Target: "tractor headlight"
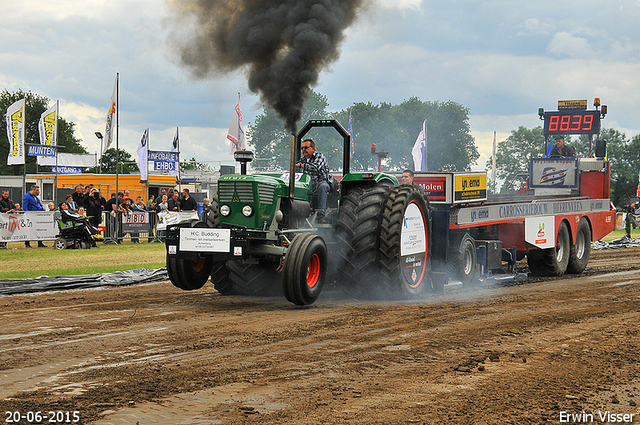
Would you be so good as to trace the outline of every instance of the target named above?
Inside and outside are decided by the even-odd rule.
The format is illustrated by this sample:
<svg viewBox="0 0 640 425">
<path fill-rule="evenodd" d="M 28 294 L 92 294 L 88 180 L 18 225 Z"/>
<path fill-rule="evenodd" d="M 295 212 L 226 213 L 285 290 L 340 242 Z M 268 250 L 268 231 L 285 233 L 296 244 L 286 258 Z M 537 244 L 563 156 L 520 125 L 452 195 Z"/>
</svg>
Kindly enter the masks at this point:
<svg viewBox="0 0 640 425">
<path fill-rule="evenodd" d="M 231 212 L 231 208 L 227 205 L 222 205 L 220 208 L 220 213 L 221 215 L 226 217 L 227 215 L 228 217 Z"/>
<path fill-rule="evenodd" d="M 246 217 L 251 217 L 253 214 L 253 207 L 250 205 L 245 205 L 242 209 L 242 214 Z"/>
</svg>

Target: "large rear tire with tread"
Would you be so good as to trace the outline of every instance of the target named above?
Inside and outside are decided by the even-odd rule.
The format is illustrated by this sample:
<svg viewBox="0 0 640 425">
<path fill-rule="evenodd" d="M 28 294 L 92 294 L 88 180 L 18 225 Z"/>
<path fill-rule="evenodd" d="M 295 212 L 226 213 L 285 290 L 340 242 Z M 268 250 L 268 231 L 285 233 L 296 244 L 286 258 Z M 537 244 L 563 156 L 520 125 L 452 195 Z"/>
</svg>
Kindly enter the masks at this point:
<svg viewBox="0 0 640 425">
<path fill-rule="evenodd" d="M 303 233 L 295 236 L 285 257 L 283 268 L 282 284 L 284 295 L 288 301 L 301 306 L 313 304 L 320 294 L 326 277 L 327 267 L 327 249 L 324 240 L 319 236 L 312 233 Z"/>
<path fill-rule="evenodd" d="M 431 232 L 429 208 L 421 190 L 414 186 L 404 185 L 395 188 L 391 191 L 384 206 L 381 225 L 380 244 L 380 260 L 382 272 L 380 281 L 382 288 L 388 296 L 398 299 L 408 299 L 421 298 L 426 294 L 433 291 L 430 276 L 431 257 L 430 253 L 431 241 Z"/>
<path fill-rule="evenodd" d="M 231 260 L 226 262 L 225 267 L 229 275 L 225 275 L 218 267 L 215 271 L 219 276 L 214 283 L 214 287 L 222 294 L 229 295 L 233 294 L 255 296 L 275 295 L 279 292 L 281 277 L 277 272 L 274 265 L 270 264 L 266 264 L 244 263 L 240 261 Z"/>
<path fill-rule="evenodd" d="M 215 228 L 220 227 L 219 211 L 218 207 L 218 203 L 216 200 L 212 200 L 207 212 L 204 214 L 203 221 L 208 227 Z"/>
<path fill-rule="evenodd" d="M 547 249 L 537 249 L 529 251 L 527 258 L 528 263 L 531 274 L 535 276 L 562 276 L 567 270 L 569 261 L 571 241 L 569 231 L 566 223 L 561 222 L 556 239 L 556 247 Z"/>
<path fill-rule="evenodd" d="M 215 290 L 219 292 L 222 295 L 234 295 L 238 294 L 235 287 L 234 288 L 233 282 L 230 278 L 230 272 L 227 266 L 227 261 L 218 261 L 213 264 L 211 275 L 211 281 L 213 285 Z"/>
<path fill-rule="evenodd" d="M 337 258 L 331 263 L 337 265 L 333 268 L 337 273 L 338 282 L 347 293 L 358 298 L 371 298 L 375 296 L 379 280 L 375 277 L 380 274 L 380 228 L 384 204 L 391 190 L 392 186 L 382 183 L 375 186 L 351 188 L 342 198 L 335 228 L 336 237 L 339 243 L 338 248 L 334 253 Z"/>
<path fill-rule="evenodd" d="M 571 245 L 567 273 L 576 274 L 582 273 L 586 267 L 589 261 L 591 245 L 591 229 L 586 218 L 582 217 L 579 223 L 576 234 L 576 243 Z"/>
</svg>

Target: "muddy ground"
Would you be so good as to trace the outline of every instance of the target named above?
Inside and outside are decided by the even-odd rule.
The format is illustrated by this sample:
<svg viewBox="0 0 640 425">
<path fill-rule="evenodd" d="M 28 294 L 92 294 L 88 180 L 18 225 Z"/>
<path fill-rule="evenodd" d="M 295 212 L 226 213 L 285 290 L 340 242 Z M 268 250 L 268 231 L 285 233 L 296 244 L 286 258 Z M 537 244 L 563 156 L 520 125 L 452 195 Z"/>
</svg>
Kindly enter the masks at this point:
<svg viewBox="0 0 640 425">
<path fill-rule="evenodd" d="M 471 289 L 454 287 L 425 301 L 388 303 L 353 300 L 328 287 L 313 306 L 299 309 L 281 298 L 221 297 L 209 283 L 199 291 L 185 292 L 174 288 L 169 281 L 118 288 L 52 292 L 0 297 L 0 411 L 4 424 L 16 418 L 14 413 L 43 412 L 39 422 L 34 414 L 18 423 L 128 424 L 238 424 L 242 423 L 307 424 L 341 423 L 372 424 L 424 423 L 429 424 L 511 424 L 604 423 L 610 418 L 621 424 L 631 417 L 640 424 L 640 249 L 595 251 L 584 274 L 558 279 L 530 279 L 521 283 Z M 607 412 L 621 416 L 599 417 Z"/>
</svg>

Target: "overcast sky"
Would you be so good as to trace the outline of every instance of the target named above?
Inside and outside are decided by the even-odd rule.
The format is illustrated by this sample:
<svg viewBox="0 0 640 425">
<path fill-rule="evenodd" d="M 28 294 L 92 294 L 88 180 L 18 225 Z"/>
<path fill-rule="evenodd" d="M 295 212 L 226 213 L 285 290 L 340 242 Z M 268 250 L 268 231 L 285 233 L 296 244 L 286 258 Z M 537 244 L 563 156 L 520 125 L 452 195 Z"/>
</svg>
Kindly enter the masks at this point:
<svg viewBox="0 0 640 425">
<path fill-rule="evenodd" d="M 640 134 L 640 24 L 640 0 L 540 0 L 533 2 L 506 0 L 449 0 L 441 2 L 414 0 L 370 0 L 347 32 L 339 60 L 322 72 L 316 91 L 327 96 L 331 110 L 342 110 L 357 102 L 398 103 L 415 95 L 424 101 L 455 101 L 470 109 L 470 127 L 481 155 L 476 168 L 483 168 L 491 152 L 494 130 L 500 142 L 521 125 L 530 128 L 540 125 L 537 109 L 556 110 L 558 99 L 588 99 L 590 107 L 595 96 L 610 108 L 602 127 L 618 129 L 630 137 Z M 104 132 L 106 114 L 116 74 L 120 72 L 120 147 L 134 154 L 145 127 L 149 125 L 151 150 L 169 150 L 176 127 L 180 127 L 181 159 L 196 157 L 199 161 L 232 161 L 226 137 L 237 95 L 240 91 L 245 126 L 263 111 L 257 95 L 249 93 L 243 73 L 221 74 L 217 79 L 197 80 L 178 61 L 167 40 L 176 22 L 168 0 L 71 0 L 0 2 L 3 13 L 0 29 L 0 89 L 30 91 L 60 102 L 60 115 L 76 123 L 77 134 L 91 153 L 100 150 L 94 131 Z"/>
</svg>

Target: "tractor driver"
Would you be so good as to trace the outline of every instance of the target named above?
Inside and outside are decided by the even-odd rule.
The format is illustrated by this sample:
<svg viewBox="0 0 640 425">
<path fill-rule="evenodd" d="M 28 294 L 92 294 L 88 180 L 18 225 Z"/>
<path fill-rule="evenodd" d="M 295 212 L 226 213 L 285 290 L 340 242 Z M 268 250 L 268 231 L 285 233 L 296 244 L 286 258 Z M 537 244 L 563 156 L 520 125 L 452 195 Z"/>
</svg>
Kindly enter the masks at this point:
<svg viewBox="0 0 640 425">
<path fill-rule="evenodd" d="M 576 152 L 574 147 L 567 145 L 565 145 L 565 141 L 563 136 L 556 136 L 556 145 L 552 150 L 550 154 L 551 158 L 559 157 L 576 158 Z"/>
<path fill-rule="evenodd" d="M 318 218 L 323 221 L 326 211 L 328 193 L 330 189 L 329 178 L 329 169 L 326 157 L 321 153 L 316 151 L 315 146 L 315 142 L 309 138 L 303 141 L 301 145 L 302 157 L 297 165 L 303 169 L 303 172 L 311 177 L 313 194 L 317 197 L 316 209 L 318 210 Z"/>
</svg>

